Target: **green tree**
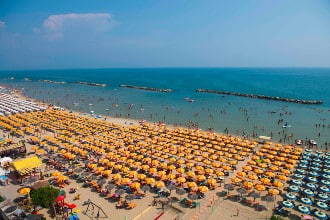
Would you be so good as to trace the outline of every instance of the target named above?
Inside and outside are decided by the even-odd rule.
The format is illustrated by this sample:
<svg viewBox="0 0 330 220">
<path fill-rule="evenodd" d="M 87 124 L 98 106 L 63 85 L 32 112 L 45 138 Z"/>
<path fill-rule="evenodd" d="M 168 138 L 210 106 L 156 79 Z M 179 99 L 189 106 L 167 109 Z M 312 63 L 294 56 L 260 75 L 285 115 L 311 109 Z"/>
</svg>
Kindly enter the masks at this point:
<svg viewBox="0 0 330 220">
<path fill-rule="evenodd" d="M 30 194 L 31 200 L 33 204 L 38 205 L 42 207 L 47 208 L 51 207 L 54 203 L 59 195 L 60 191 L 60 190 L 51 186 L 45 186 L 47 187 L 42 187 L 36 190 L 32 190 Z"/>
<path fill-rule="evenodd" d="M 283 220 L 283 218 L 279 216 L 273 215 L 272 215 L 270 219 L 271 220 Z"/>
</svg>

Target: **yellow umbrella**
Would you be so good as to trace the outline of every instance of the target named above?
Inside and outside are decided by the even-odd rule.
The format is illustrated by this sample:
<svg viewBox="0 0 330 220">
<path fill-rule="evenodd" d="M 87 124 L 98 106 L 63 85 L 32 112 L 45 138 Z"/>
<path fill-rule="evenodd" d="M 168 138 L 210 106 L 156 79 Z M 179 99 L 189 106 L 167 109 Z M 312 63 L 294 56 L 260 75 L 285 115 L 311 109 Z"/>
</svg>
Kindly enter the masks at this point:
<svg viewBox="0 0 330 220">
<path fill-rule="evenodd" d="M 255 189 L 259 191 L 263 191 L 267 189 L 266 188 L 264 185 L 261 185 L 259 184 L 255 186 Z"/>
<path fill-rule="evenodd" d="M 191 171 L 190 171 L 186 173 L 187 176 L 191 178 L 195 177 L 195 173 Z"/>
<path fill-rule="evenodd" d="M 177 172 L 180 173 L 184 173 L 185 171 L 185 169 L 181 167 L 177 169 Z"/>
<path fill-rule="evenodd" d="M 224 176 L 225 175 L 224 172 L 217 170 L 216 173 L 216 175 L 220 177 L 220 176 Z"/>
<path fill-rule="evenodd" d="M 242 179 L 236 177 L 231 180 L 233 183 L 238 183 L 242 182 Z"/>
<path fill-rule="evenodd" d="M 30 193 L 31 189 L 32 188 L 27 187 L 23 187 L 25 188 L 21 188 L 18 192 L 22 195 L 25 195 Z"/>
<path fill-rule="evenodd" d="M 287 181 L 287 177 L 283 175 L 280 175 L 276 177 L 279 179 L 285 181 Z"/>
<path fill-rule="evenodd" d="M 133 182 L 130 187 L 135 189 L 139 189 L 141 184 L 138 182 Z"/>
<path fill-rule="evenodd" d="M 137 177 L 140 181 L 141 180 L 146 179 L 146 175 L 144 174 L 138 174 Z"/>
<path fill-rule="evenodd" d="M 253 168 L 251 166 L 245 165 L 244 167 L 243 165 L 243 170 L 247 171 L 251 171 Z"/>
<path fill-rule="evenodd" d="M 174 179 L 176 176 L 177 175 L 171 173 L 167 175 L 167 178 L 170 179 Z"/>
<path fill-rule="evenodd" d="M 197 180 L 201 182 L 202 181 L 206 180 L 206 177 L 203 175 L 198 175 L 197 178 Z"/>
<path fill-rule="evenodd" d="M 208 191 L 209 190 L 208 187 L 204 186 L 199 186 L 198 189 L 199 191 L 204 193 Z"/>
<path fill-rule="evenodd" d="M 249 174 L 248 177 L 249 179 L 254 180 L 258 180 L 258 176 L 251 174 Z"/>
<path fill-rule="evenodd" d="M 177 168 L 173 165 L 170 165 L 166 168 L 169 170 L 173 170 Z"/>
<path fill-rule="evenodd" d="M 269 189 L 268 193 L 272 195 L 278 195 L 279 194 L 279 190 L 275 189 Z"/>
<path fill-rule="evenodd" d="M 66 176 L 59 176 L 57 180 L 57 182 L 62 182 L 68 179 L 67 178 Z"/>
<path fill-rule="evenodd" d="M 155 182 L 155 179 L 153 178 L 146 178 L 145 182 L 148 184 L 151 184 Z"/>
<path fill-rule="evenodd" d="M 121 179 L 121 175 L 118 173 L 116 174 L 112 177 L 114 181 L 115 179 L 115 181 Z"/>
<path fill-rule="evenodd" d="M 159 181 L 155 183 L 155 185 L 157 188 L 161 188 L 165 186 L 165 183 L 163 181 Z"/>
<path fill-rule="evenodd" d="M 182 177 L 180 177 L 175 180 L 179 183 L 183 183 L 186 182 L 186 178 Z"/>
<path fill-rule="evenodd" d="M 62 175 L 62 173 L 57 171 L 55 173 L 54 171 L 51 175 L 54 177 L 58 177 Z"/>
<path fill-rule="evenodd" d="M 122 178 L 120 182 L 122 183 L 120 184 L 127 184 L 131 183 L 131 179 L 127 178 L 123 178 L 123 180 Z"/>
<path fill-rule="evenodd" d="M 193 182 L 188 182 L 187 185 L 190 189 L 191 188 L 197 187 L 197 183 Z"/>
<path fill-rule="evenodd" d="M 207 182 L 209 185 L 215 185 L 217 182 L 217 180 L 212 178 L 210 179 L 208 179 Z"/>
<path fill-rule="evenodd" d="M 263 170 L 259 169 L 254 169 L 254 172 L 257 174 L 262 174 L 263 172 Z"/>
<path fill-rule="evenodd" d="M 103 173 L 104 176 L 109 176 L 112 172 L 112 170 L 105 170 Z"/>
</svg>

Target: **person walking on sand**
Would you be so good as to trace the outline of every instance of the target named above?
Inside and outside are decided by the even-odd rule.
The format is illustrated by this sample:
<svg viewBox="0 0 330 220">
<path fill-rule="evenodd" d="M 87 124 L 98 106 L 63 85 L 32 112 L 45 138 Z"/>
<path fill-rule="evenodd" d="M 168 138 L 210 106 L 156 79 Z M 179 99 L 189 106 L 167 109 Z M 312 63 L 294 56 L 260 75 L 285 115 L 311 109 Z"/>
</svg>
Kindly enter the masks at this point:
<svg viewBox="0 0 330 220">
<path fill-rule="evenodd" d="M 239 216 L 239 209 L 237 207 L 237 212 L 236 216 Z"/>
</svg>

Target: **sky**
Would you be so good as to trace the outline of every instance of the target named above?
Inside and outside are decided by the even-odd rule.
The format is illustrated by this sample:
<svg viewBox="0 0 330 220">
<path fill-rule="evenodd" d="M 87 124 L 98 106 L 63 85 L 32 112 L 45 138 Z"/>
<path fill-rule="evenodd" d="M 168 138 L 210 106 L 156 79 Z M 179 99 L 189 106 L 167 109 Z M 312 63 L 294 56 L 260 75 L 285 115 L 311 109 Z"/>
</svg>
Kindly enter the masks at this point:
<svg viewBox="0 0 330 220">
<path fill-rule="evenodd" d="M 0 70 L 88 68 L 183 67 L 330 67 L 330 0 L 166 0 L 28 0 L 0 0 Z"/>
</svg>

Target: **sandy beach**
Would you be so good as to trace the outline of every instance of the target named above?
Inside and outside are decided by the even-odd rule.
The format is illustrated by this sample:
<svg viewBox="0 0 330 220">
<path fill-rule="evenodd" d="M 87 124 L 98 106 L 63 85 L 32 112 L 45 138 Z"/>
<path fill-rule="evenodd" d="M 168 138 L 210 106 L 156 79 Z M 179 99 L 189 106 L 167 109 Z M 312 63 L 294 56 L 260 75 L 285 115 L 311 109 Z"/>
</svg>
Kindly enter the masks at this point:
<svg viewBox="0 0 330 220">
<path fill-rule="evenodd" d="M 10 137 L 8 132 L 0 131 L 0 137 L 11 140 L 13 144 L 26 140 L 27 157 L 37 154 L 44 162 L 37 172 L 42 171 L 46 180 L 54 180 L 54 187 L 59 187 L 66 192 L 65 203 L 77 205 L 75 209 L 80 219 L 223 219 L 263 219 L 270 218 L 273 213 L 273 208 L 282 200 L 289 182 L 304 149 L 302 147 L 284 146 L 279 143 L 266 142 L 261 144 L 254 140 L 234 136 L 159 124 L 152 124 L 130 119 L 108 117 L 96 118 L 84 113 L 51 108 L 41 112 L 21 113 L 10 119 L 18 122 L 28 122 L 20 127 L 24 134 Z M 146 194 L 142 198 L 129 201 L 137 206 L 129 210 L 115 208 L 119 201 L 114 201 L 108 198 L 115 190 L 102 194 L 105 185 L 96 184 L 96 180 L 103 180 L 107 183 L 115 184 L 117 190 L 123 185 L 130 187 L 131 191 Z M 10 174 L 10 184 L 6 186 L 0 186 L 1 195 L 12 201 L 22 196 L 16 191 L 23 186 Z M 145 185 L 153 186 L 163 181 L 164 185 L 154 188 L 166 192 L 171 191 L 171 195 L 167 198 L 160 197 L 152 190 L 145 192 L 140 189 L 132 190 L 132 184 L 136 182 Z M 202 198 L 191 200 L 198 205 L 193 209 L 175 200 L 181 200 L 189 195 L 202 192 L 200 186 L 207 186 Z M 238 189 L 245 189 L 244 198 L 249 199 L 248 194 L 252 192 L 259 193 L 260 197 L 248 205 L 242 201 Z M 273 168 L 275 182 L 263 182 L 257 173 L 267 174 Z M 86 179 L 80 180 L 74 175 L 79 168 L 83 169 L 82 173 L 87 172 L 95 181 Z M 69 182 L 59 184 L 58 179 L 52 174 L 59 171 Z M 292 214 L 286 219 L 301 219 L 301 213 L 292 209 Z M 155 178 L 151 184 L 147 184 L 144 178 L 139 179 L 138 174 L 145 174 L 149 178 Z M 176 193 L 178 188 L 185 188 L 194 193 L 184 192 L 182 196 Z M 45 208 L 38 212 L 48 219 L 52 219 Z M 260 211 L 256 210 L 255 201 L 267 209 Z M 280 157 L 280 153 L 284 159 L 276 164 L 275 158 Z M 197 187 L 189 187 L 188 182 L 195 182 Z M 261 158 L 269 160 L 264 163 L 256 163 Z M 172 191 L 165 183 L 171 183 L 174 187 Z M 266 195 L 270 196 L 274 201 L 267 202 Z M 75 167 L 70 167 L 71 161 L 76 161 Z M 130 179 L 128 184 L 124 184 L 123 179 Z M 209 184 L 208 179 L 214 179 L 215 183 Z M 57 166 L 59 161 L 63 166 L 60 170 Z M 92 202 L 89 206 L 83 203 L 89 200 Z M 120 178 L 116 180 L 115 174 L 121 174 Z M 227 190 L 227 185 L 231 185 L 233 190 Z M 130 194 L 124 191 L 123 198 Z M 251 182 L 251 186 L 245 186 L 246 182 Z M 69 193 L 72 188 L 77 190 L 73 193 Z M 152 205 L 155 198 L 159 203 Z M 271 189 L 278 191 L 271 195 Z M 16 93 L 21 100 L 25 98 Z M 103 172 L 110 170 L 108 176 Z M 246 171 L 248 165 L 252 170 Z M 256 179 L 252 179 L 252 175 L 256 175 Z M 129 169 L 124 172 L 124 166 Z M 284 175 L 284 169 L 289 172 Z M 177 180 L 184 178 L 181 183 Z M 169 203 L 168 198 L 173 198 Z M 275 181 L 279 182 L 277 187 Z M 74 198 L 80 195 L 79 199 Z"/>
</svg>

